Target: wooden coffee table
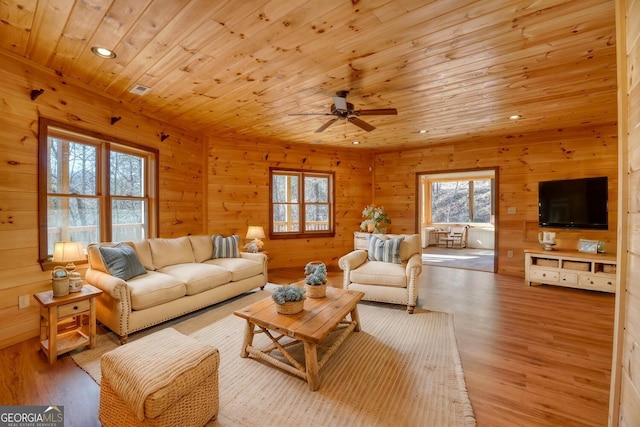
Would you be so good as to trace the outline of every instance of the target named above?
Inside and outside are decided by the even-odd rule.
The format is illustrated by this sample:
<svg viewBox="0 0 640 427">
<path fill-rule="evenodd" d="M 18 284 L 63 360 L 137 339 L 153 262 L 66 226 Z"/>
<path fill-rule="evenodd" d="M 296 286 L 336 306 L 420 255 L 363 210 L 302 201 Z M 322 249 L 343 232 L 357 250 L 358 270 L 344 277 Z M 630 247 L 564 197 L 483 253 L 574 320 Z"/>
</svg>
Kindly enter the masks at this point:
<svg viewBox="0 0 640 427">
<path fill-rule="evenodd" d="M 346 290 L 328 287 L 326 298 L 306 298 L 303 312 L 291 315 L 285 315 L 276 313 L 275 302 L 269 297 L 233 313 L 247 320 L 241 354 L 245 358 L 251 356 L 270 363 L 307 381 L 310 389 L 315 392 L 319 387 L 319 371 L 352 331 L 360 331 L 360 322 L 357 307 L 364 294 L 363 292 Z M 318 347 L 330 333 L 341 328 L 340 334 L 318 361 Z M 302 342 L 304 346 L 304 365 L 295 359 L 287 349 L 291 345 Z M 261 349 L 253 347 L 253 337 L 259 333 L 263 333 L 271 340 L 271 344 Z M 289 363 L 285 363 L 269 354 L 275 350 L 279 350 Z"/>
</svg>

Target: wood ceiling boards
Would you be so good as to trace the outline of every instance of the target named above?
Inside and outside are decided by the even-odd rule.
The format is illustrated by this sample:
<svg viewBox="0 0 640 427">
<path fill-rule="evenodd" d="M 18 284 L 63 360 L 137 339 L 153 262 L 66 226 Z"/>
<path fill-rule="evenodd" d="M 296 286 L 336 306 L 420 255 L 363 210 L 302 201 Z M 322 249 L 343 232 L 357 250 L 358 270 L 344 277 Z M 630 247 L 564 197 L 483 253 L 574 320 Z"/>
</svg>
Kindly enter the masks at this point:
<svg viewBox="0 0 640 427">
<path fill-rule="evenodd" d="M 348 147 L 356 139 L 363 147 L 382 150 L 416 147 L 480 136 L 509 134 L 616 122 L 616 62 L 614 1 L 610 0 L 518 0 L 439 1 L 409 0 L 324 0 L 253 0 L 92 0 L 88 1 L 4 0 L 0 5 L 0 47 L 50 68 L 66 78 L 76 79 L 132 105 L 134 109 L 182 127 L 226 139 L 273 141 Z M 313 132 L 329 119 L 323 116 L 289 116 L 294 113 L 329 112 L 336 90 L 350 90 L 348 100 L 358 109 L 397 108 L 398 116 L 369 116 L 361 118 L 377 128 L 369 133 L 341 119 L 320 134 Z M 93 55 L 90 48 L 96 45 L 114 50 L 118 57 L 110 61 Z M 136 83 L 152 88 L 142 97 L 128 92 Z M 515 113 L 523 116 L 517 121 L 506 119 Z"/>
</svg>

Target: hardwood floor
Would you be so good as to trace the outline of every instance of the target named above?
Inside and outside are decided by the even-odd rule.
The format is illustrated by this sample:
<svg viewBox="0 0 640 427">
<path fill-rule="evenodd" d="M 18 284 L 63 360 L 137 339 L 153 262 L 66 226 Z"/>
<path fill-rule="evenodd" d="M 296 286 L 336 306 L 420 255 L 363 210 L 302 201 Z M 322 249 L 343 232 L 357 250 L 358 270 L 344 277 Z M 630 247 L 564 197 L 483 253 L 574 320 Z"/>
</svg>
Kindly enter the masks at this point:
<svg viewBox="0 0 640 427">
<path fill-rule="evenodd" d="M 457 339 L 469 394 L 479 426 L 606 426 L 607 420 L 613 329 L 614 295 L 549 286 L 526 287 L 523 279 L 477 271 L 424 266 L 421 282 L 419 305 L 432 310 L 454 313 Z M 66 426 L 98 426 L 97 417 L 99 386 L 67 356 L 61 356 L 55 365 L 48 365 L 35 338 L 0 351 L 0 405 L 65 405 Z M 299 280 L 302 274 L 302 267 L 269 271 L 272 283 L 287 283 Z M 340 272 L 330 272 L 329 283 L 338 287 L 342 280 Z"/>
</svg>

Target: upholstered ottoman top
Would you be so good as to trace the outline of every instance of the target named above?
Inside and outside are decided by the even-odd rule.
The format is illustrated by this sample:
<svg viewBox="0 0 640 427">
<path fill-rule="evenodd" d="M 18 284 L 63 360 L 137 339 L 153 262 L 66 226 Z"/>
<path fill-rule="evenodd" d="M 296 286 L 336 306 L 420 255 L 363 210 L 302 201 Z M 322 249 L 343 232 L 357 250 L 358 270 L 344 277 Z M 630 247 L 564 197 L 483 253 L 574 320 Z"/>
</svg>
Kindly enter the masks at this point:
<svg viewBox="0 0 640 427">
<path fill-rule="evenodd" d="M 101 359 L 102 376 L 108 380 L 114 390 L 131 409 L 138 419 L 155 418 L 182 397 L 186 395 L 198 384 L 218 370 L 219 354 L 216 348 L 203 344 L 190 337 L 183 335 L 170 327 L 124 345 L 103 355 Z"/>
</svg>

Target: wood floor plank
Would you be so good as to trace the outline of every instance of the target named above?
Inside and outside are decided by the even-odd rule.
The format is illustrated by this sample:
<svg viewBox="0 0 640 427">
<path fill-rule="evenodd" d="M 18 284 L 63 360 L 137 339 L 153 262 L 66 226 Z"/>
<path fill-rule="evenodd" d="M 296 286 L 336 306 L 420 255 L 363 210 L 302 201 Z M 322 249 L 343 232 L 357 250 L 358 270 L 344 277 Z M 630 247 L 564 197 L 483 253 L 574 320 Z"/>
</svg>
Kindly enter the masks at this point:
<svg viewBox="0 0 640 427">
<path fill-rule="evenodd" d="M 602 426 L 607 424 L 607 419 L 613 331 L 614 299 L 612 294 L 549 286 L 528 287 L 521 278 L 477 271 L 425 266 L 421 279 L 419 305 L 431 310 L 453 313 L 456 333 L 468 390 L 478 426 Z M 68 356 L 61 356 L 54 365 L 48 365 L 35 339 L 0 350 L 0 405 L 65 405 L 66 426 L 98 426 L 97 415 L 100 388 Z M 272 283 L 292 283 L 303 278 L 302 267 L 270 270 L 269 277 Z M 328 279 L 330 285 L 340 287 L 342 282 L 341 272 L 330 271 Z"/>
</svg>

